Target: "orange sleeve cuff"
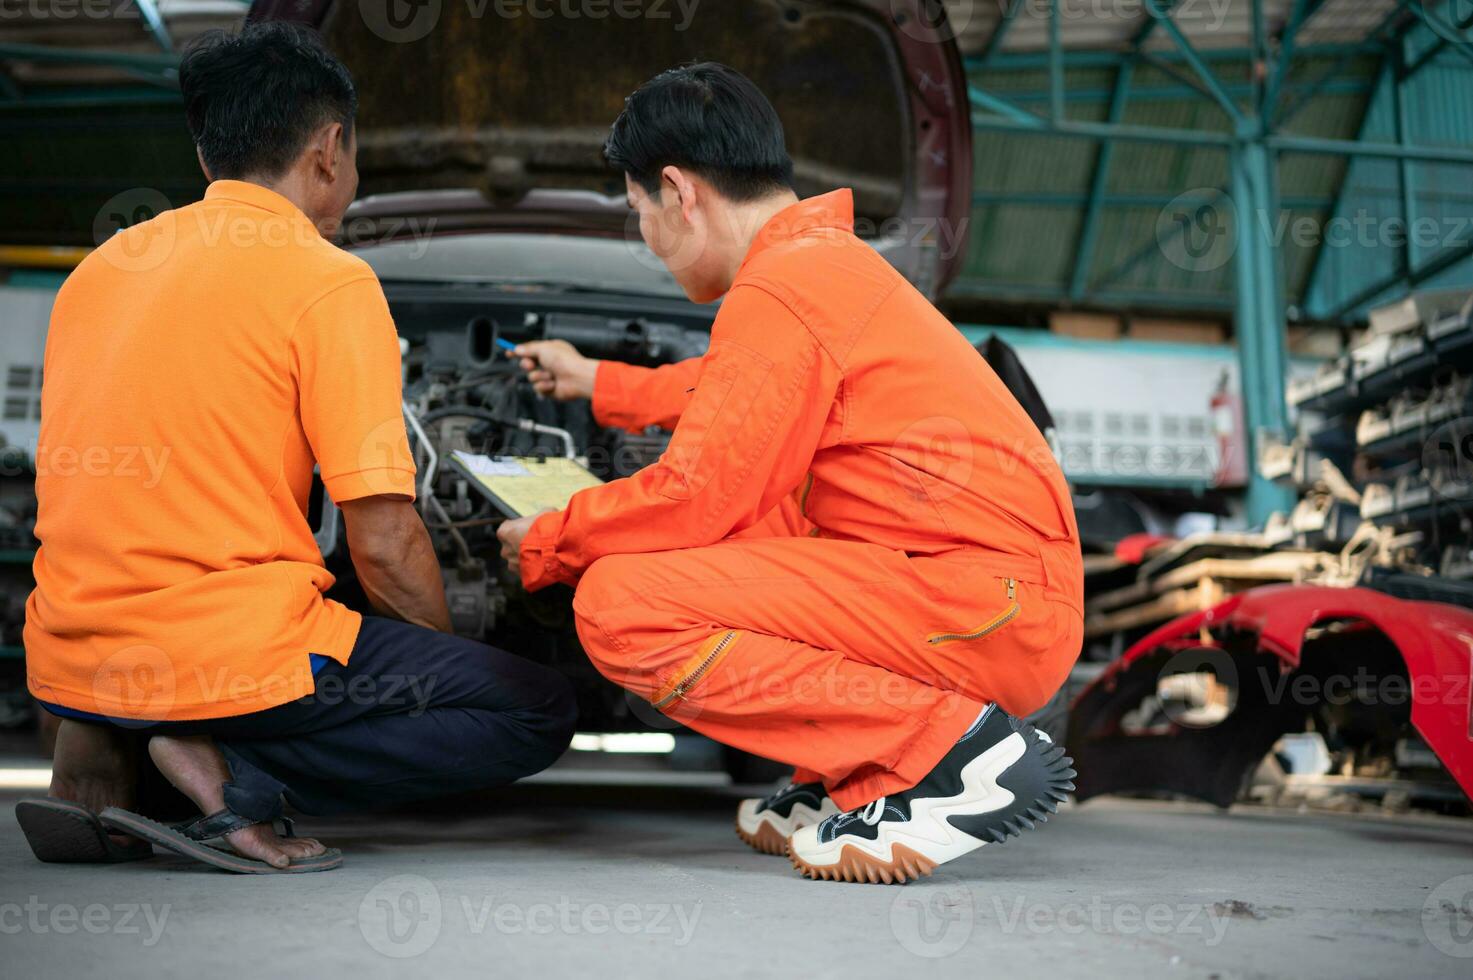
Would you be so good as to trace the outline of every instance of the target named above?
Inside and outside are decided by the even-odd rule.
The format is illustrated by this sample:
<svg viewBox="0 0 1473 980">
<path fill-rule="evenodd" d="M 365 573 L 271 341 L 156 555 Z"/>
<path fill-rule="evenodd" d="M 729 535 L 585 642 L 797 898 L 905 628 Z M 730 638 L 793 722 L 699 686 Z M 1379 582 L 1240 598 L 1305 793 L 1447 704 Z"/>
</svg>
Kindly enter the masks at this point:
<svg viewBox="0 0 1473 980">
<path fill-rule="evenodd" d="M 322 477 L 328 494 L 336 504 L 372 496 L 385 495 L 404 496 L 413 501 L 416 494 L 415 480 L 416 476 L 415 470 L 393 467 L 380 467 Z"/>
<path fill-rule="evenodd" d="M 524 590 L 534 592 L 556 583 L 575 585 L 579 577 L 578 573 L 568 568 L 557 556 L 558 540 L 565 512 L 546 513 L 537 518 L 524 538 L 520 550 L 520 570 Z"/>
</svg>

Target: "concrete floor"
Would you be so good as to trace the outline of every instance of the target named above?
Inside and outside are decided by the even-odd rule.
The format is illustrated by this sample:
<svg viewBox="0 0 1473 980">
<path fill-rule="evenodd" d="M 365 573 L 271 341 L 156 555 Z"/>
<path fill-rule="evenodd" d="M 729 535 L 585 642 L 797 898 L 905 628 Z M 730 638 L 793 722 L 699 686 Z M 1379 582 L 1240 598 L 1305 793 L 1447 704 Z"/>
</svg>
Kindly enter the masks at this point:
<svg viewBox="0 0 1473 980">
<path fill-rule="evenodd" d="M 471 813 L 420 812 L 379 819 L 306 820 L 304 829 L 345 850 L 348 862 L 337 872 L 297 877 L 233 877 L 169 858 L 116 867 L 46 866 L 33 861 L 10 811 L 17 792 L 0 797 L 0 963 L 12 977 L 313 977 L 444 976 L 623 977 L 827 976 L 1108 977 L 1470 977 L 1473 953 L 1473 821 L 1414 817 L 1396 820 L 1241 808 L 1225 813 L 1194 805 L 1102 800 L 1067 809 L 1039 832 L 972 854 L 923 882 L 901 888 L 816 883 L 797 878 L 785 861 L 749 852 L 731 833 L 735 790 L 704 774 L 583 772 L 559 768 L 515 789 L 476 799 Z"/>
</svg>

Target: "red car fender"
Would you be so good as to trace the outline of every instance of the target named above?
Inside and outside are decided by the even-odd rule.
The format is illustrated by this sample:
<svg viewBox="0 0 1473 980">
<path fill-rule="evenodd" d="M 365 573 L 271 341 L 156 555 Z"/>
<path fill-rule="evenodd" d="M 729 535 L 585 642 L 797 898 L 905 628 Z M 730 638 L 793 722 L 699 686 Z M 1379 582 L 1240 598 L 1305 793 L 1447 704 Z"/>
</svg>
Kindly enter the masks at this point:
<svg viewBox="0 0 1473 980">
<path fill-rule="evenodd" d="M 1096 688 L 1110 685 L 1137 660 L 1164 647 L 1195 645 L 1201 630 L 1228 629 L 1256 634 L 1259 651 L 1276 657 L 1285 671 L 1298 667 L 1305 635 L 1313 626 L 1333 620 L 1359 620 L 1380 631 L 1393 643 L 1407 667 L 1412 701 L 1411 718 L 1414 727 L 1464 791 L 1473 800 L 1473 611 L 1441 603 L 1404 600 L 1366 589 L 1274 584 L 1239 593 L 1212 608 L 1178 618 L 1140 639 L 1078 696 L 1075 706 L 1085 701 Z"/>
</svg>

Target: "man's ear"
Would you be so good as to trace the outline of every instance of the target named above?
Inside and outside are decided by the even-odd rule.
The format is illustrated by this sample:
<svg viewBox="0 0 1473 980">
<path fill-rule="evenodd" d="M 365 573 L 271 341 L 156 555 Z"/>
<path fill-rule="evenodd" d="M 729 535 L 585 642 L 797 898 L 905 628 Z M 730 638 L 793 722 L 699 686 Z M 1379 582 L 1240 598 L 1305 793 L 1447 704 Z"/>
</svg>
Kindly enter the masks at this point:
<svg viewBox="0 0 1473 980">
<path fill-rule="evenodd" d="M 661 170 L 662 188 L 667 187 L 674 193 L 683 218 L 688 225 L 694 223 L 695 211 L 699 203 L 700 194 L 698 186 L 687 172 L 676 166 L 666 166 Z"/>
<path fill-rule="evenodd" d="M 342 164 L 344 152 L 344 133 L 342 123 L 334 121 L 319 130 L 315 141 L 316 145 L 318 167 L 325 181 L 329 183 L 335 181 Z"/>
</svg>

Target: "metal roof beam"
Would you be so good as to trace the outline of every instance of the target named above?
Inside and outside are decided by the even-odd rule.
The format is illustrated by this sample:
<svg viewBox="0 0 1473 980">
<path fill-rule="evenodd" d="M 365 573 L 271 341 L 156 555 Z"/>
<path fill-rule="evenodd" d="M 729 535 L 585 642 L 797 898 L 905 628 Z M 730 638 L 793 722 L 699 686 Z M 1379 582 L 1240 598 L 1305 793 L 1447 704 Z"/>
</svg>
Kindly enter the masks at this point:
<svg viewBox="0 0 1473 980">
<path fill-rule="evenodd" d="M 969 85 L 967 90 L 970 103 L 975 107 L 982 107 L 998 114 L 998 118 L 1004 118 L 1012 121 L 1022 128 L 1030 130 L 1042 130 L 1048 126 L 1048 121 L 1002 97 L 986 91 L 974 85 Z M 977 117 L 973 116 L 973 126 L 978 125 Z"/>
<path fill-rule="evenodd" d="M 1236 126 L 1242 127 L 1244 119 L 1236 104 L 1227 94 L 1216 75 L 1199 54 L 1170 16 L 1169 3 L 1163 9 L 1162 0 L 1144 0 L 1143 7 L 1148 14 L 1160 22 L 1161 26 L 1172 38 L 1188 63 L 1201 78 L 1219 105 Z"/>
<path fill-rule="evenodd" d="M 1268 121 L 1272 127 L 1282 126 L 1292 119 L 1320 93 L 1322 86 L 1336 76 L 1356 57 L 1369 52 L 1358 52 L 1352 49 L 1339 56 L 1325 72 L 1282 113 Z M 1367 43 L 1374 43 L 1383 54 L 1390 39 L 1381 37 L 1391 27 L 1399 26 L 1402 32 L 1416 18 L 1410 18 L 1405 9 L 1398 2 L 1366 37 Z"/>
<path fill-rule="evenodd" d="M 1060 122 L 1065 121 L 1065 82 L 1062 39 L 1061 32 L 1061 5 L 1064 0 L 1050 0 L 1050 16 L 1048 28 L 1049 45 L 1050 103 L 1050 116 L 1053 121 Z"/>
<path fill-rule="evenodd" d="M 1167 239 L 1163 242 L 1158 235 L 1153 234 L 1151 241 L 1114 268 L 1100 280 L 1099 285 L 1104 286 L 1115 282 L 1127 275 L 1143 262 L 1157 254 L 1169 244 L 1173 244 L 1178 237 L 1185 233 L 1187 225 L 1179 222 L 1171 225 Z M 1227 187 L 1219 187 L 1211 190 L 1211 195 L 1214 200 L 1227 196 Z"/>
<path fill-rule="evenodd" d="M 171 55 L 146 55 L 104 50 L 80 49 L 15 43 L 0 43 L 0 61 L 20 61 L 101 65 L 158 74 L 165 74 L 177 71 L 178 57 Z"/>
<path fill-rule="evenodd" d="M 1408 274 L 1400 271 L 1373 284 L 1341 304 L 1328 314 L 1327 320 L 1339 320 L 1396 286 L 1404 284 L 1409 291 L 1473 255 L 1473 241 L 1443 252 L 1420 268 Z"/>
<path fill-rule="evenodd" d="M 1011 52 L 998 54 L 984 67 L 974 55 L 964 59 L 968 70 L 1036 70 L 1047 68 L 1047 51 Z M 1296 58 L 1333 58 L 1377 54 L 1383 49 L 1380 43 L 1358 42 L 1349 44 L 1328 43 L 1296 47 Z M 1065 49 L 1064 58 L 1067 68 L 1113 68 L 1132 55 L 1126 51 L 1088 49 Z M 1208 64 L 1227 62 L 1240 63 L 1252 57 L 1249 48 L 1197 49 L 1197 56 Z M 1153 58 L 1174 63 L 1185 63 L 1186 57 L 1179 51 L 1173 48 L 1152 51 Z"/>
<path fill-rule="evenodd" d="M 172 53 L 174 48 L 171 36 L 155 0 L 134 0 L 148 30 L 164 53 Z"/>
<path fill-rule="evenodd" d="M 1030 121 L 1021 121 L 995 116 L 973 114 L 972 120 L 973 127 L 979 130 L 1028 133 L 1044 136 L 1057 136 L 1095 140 L 1112 138 L 1132 142 L 1140 142 L 1166 145 L 1228 148 L 1233 142 L 1232 136 L 1226 133 L 1176 128 L 1129 125 L 1113 125 L 1073 120 L 1057 124 L 1028 113 Z"/>
<path fill-rule="evenodd" d="M 1414 75 L 1423 67 L 1434 60 L 1450 46 L 1466 59 L 1473 63 L 1473 46 L 1465 42 L 1455 42 L 1446 35 L 1449 28 L 1462 34 L 1473 27 L 1473 12 L 1462 18 L 1451 20 L 1443 19 L 1441 12 L 1435 15 L 1438 21 L 1434 24 L 1434 15 L 1425 4 L 1408 5 L 1403 1 L 1403 5 L 1439 36 L 1434 43 L 1403 70 L 1402 76 L 1403 80 L 1408 79 Z"/>
<path fill-rule="evenodd" d="M 1012 0 L 991 33 L 981 52 L 976 57 L 978 67 L 986 67 L 988 63 L 1000 48 L 1015 21 L 1016 16 L 1027 0 Z"/>
<path fill-rule="evenodd" d="M 1276 135 L 1267 137 L 1266 143 L 1272 149 L 1281 152 L 1367 157 L 1428 163 L 1447 163 L 1473 166 L 1473 148 L 1364 142 L 1321 138 Z"/>
<path fill-rule="evenodd" d="M 1323 5 L 1326 0 L 1294 0 L 1290 16 L 1280 37 L 1279 53 L 1273 64 L 1264 95 L 1261 113 L 1266 122 L 1272 119 L 1277 112 L 1278 104 L 1295 57 L 1299 32 Z"/>
<path fill-rule="evenodd" d="M 1377 77 L 1378 81 L 1366 103 L 1356 131 L 1356 140 L 1360 141 L 1363 137 L 1373 113 L 1376 92 L 1389 77 L 1394 67 L 1390 56 L 1383 55 Z M 1328 243 L 1322 239 L 1316 252 L 1301 294 L 1301 305 L 1305 304 L 1313 295 L 1327 251 Z M 1335 198 L 1329 213 L 1331 218 L 1338 216 L 1350 181 L 1354 160 L 1347 160 L 1339 185 L 1335 191 Z"/>
<path fill-rule="evenodd" d="M 1092 265 L 1098 236 L 1100 216 L 1115 148 L 1114 140 L 1104 139 L 1098 148 L 1092 175 L 1088 203 L 1074 257 L 1069 290 L 1070 299 L 1076 303 L 1082 299 L 1087 288 L 1089 271 Z M 1108 124 L 1119 125 L 1123 116 L 1135 67 L 1134 62 L 1128 60 L 1119 68 L 1108 112 Z"/>
</svg>

